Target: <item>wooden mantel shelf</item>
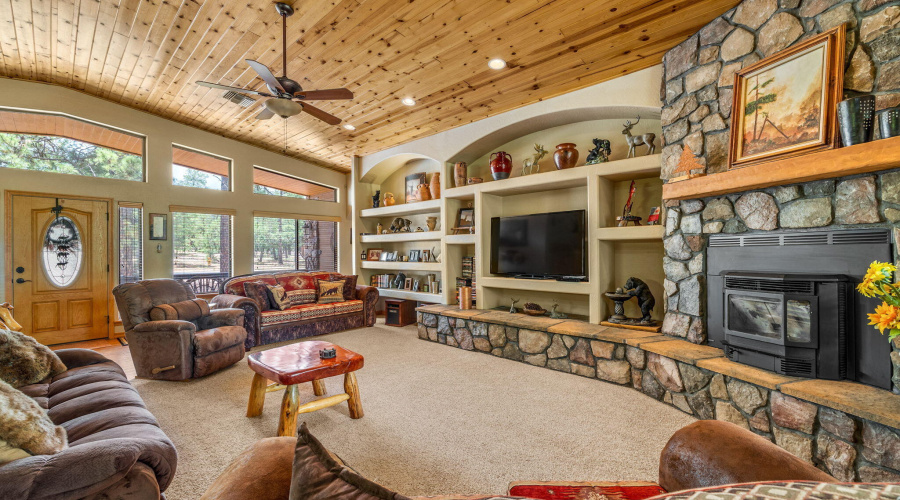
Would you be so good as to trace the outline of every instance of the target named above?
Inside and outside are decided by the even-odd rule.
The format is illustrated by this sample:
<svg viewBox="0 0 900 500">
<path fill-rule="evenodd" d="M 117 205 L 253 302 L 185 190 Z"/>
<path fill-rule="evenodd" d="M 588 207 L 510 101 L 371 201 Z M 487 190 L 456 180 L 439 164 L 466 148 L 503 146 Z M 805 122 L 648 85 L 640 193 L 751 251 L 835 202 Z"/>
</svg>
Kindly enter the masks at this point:
<svg viewBox="0 0 900 500">
<path fill-rule="evenodd" d="M 663 184 L 663 198 L 669 200 L 693 199 L 776 186 L 813 181 L 884 170 L 900 167 L 900 136 L 862 144 L 781 160 L 764 163 L 683 181 Z"/>
</svg>

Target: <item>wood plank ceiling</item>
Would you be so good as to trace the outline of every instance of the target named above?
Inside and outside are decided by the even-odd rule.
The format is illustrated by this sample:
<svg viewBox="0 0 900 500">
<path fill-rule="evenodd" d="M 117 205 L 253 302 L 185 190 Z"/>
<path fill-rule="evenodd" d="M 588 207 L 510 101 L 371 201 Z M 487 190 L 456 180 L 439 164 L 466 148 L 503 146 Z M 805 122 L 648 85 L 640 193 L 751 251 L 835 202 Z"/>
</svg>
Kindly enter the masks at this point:
<svg viewBox="0 0 900 500">
<path fill-rule="evenodd" d="M 311 0 L 292 3 L 297 13 L 288 20 L 288 75 L 310 90 L 347 86 L 357 96 L 351 101 L 319 101 L 316 105 L 355 126 L 355 131 L 328 125 L 304 114 L 287 120 L 287 154 L 346 172 L 352 155 L 364 155 L 657 64 L 664 52 L 734 5 L 738 0 Z M 265 122 L 254 120 L 260 104 L 244 108 L 222 98 L 223 91 L 199 87 L 193 82 L 203 80 L 265 91 L 263 83 L 243 60 L 256 59 L 281 75 L 281 26 L 272 1 L 261 0 L 0 0 L 0 76 L 61 85 L 275 151 L 284 150 L 285 124 L 277 117 Z M 507 60 L 510 67 L 499 71 L 488 69 L 486 62 L 495 56 Z M 411 96 L 418 104 L 407 108 L 399 100 Z"/>
</svg>

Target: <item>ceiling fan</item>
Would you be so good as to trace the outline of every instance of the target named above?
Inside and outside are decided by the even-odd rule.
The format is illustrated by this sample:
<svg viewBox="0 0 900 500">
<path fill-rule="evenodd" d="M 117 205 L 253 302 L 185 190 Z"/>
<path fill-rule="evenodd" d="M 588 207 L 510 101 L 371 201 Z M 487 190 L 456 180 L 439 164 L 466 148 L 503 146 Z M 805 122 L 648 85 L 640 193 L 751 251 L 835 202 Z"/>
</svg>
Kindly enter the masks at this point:
<svg viewBox="0 0 900 500">
<path fill-rule="evenodd" d="M 275 4 L 278 14 L 282 17 L 283 39 L 282 49 L 283 75 L 277 78 L 268 67 L 256 61 L 248 59 L 246 61 L 265 83 L 270 93 L 256 91 L 201 81 L 197 81 L 197 85 L 245 94 L 257 95 L 270 98 L 263 102 L 264 109 L 255 117 L 260 120 L 266 120 L 276 115 L 286 118 L 305 112 L 332 125 L 340 124 L 341 119 L 307 103 L 298 101 L 321 100 L 340 100 L 353 98 L 353 93 L 345 88 L 321 90 L 305 90 L 294 80 L 287 77 L 286 72 L 287 61 L 286 48 L 286 18 L 294 14 L 294 9 L 289 5 L 280 2 Z"/>
</svg>

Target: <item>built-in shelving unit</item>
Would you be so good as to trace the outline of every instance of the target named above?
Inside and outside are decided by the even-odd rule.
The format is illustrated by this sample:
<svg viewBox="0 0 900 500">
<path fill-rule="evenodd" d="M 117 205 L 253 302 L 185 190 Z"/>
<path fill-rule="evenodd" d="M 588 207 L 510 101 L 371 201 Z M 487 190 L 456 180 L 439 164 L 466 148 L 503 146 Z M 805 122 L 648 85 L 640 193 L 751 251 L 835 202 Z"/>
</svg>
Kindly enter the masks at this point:
<svg viewBox="0 0 900 500">
<path fill-rule="evenodd" d="M 408 271 L 422 271 L 424 272 L 441 271 L 441 264 L 436 262 L 431 262 L 427 263 L 421 262 L 397 262 L 375 261 L 361 261 L 361 267 L 364 269 L 391 270 Z"/>
<path fill-rule="evenodd" d="M 379 243 L 402 242 L 431 241 L 440 241 L 443 235 L 438 231 L 427 231 L 425 232 L 414 232 L 392 233 L 377 235 L 376 234 L 364 235 L 360 237 L 362 243 Z"/>
<path fill-rule="evenodd" d="M 359 215 L 364 218 L 375 218 L 394 217 L 434 213 L 439 213 L 441 210 L 441 199 L 418 202 L 399 204 L 374 208 L 362 209 Z"/>
<path fill-rule="evenodd" d="M 620 227 L 598 228 L 595 232 L 596 238 L 600 240 L 615 241 L 622 241 L 661 240 L 664 233 L 664 227 L 660 225 L 653 225 L 651 226 L 634 226 Z"/>
<path fill-rule="evenodd" d="M 409 174 L 424 170 L 429 178 L 436 171 L 441 172 L 442 196 L 437 200 L 358 210 L 359 232 L 373 231 L 379 222 L 386 228 L 394 217 L 410 218 L 414 229 L 427 217 L 438 216 L 437 231 L 422 233 L 369 234 L 359 237 L 358 253 L 377 247 L 384 252 L 397 251 L 400 256 L 417 249 L 440 250 L 439 263 L 359 261 L 361 282 L 367 282 L 372 275 L 404 273 L 421 280 L 424 275 L 434 273 L 443 286 L 440 294 L 380 288 L 381 296 L 426 302 L 457 304 L 456 278 L 463 277 L 462 259 L 470 256 L 475 258 L 474 282 L 478 309 L 509 307 L 512 300 L 519 300 L 519 309 L 527 302 L 536 302 L 547 309 L 557 302 L 560 312 L 578 316 L 588 316 L 591 322 L 598 323 L 609 315 L 612 305 L 602 294 L 621 286 L 632 275 L 648 281 L 660 305 L 656 317 L 662 318 L 662 305 L 665 301 L 662 266 L 664 229 L 661 225 L 616 227 L 616 217 L 621 215 L 631 182 L 635 180 L 637 201 L 632 214 L 646 218 L 651 208 L 662 206 L 661 155 L 655 154 L 560 170 L 543 165 L 544 172 L 496 181 L 483 174 L 483 157 L 473 174 L 484 177 L 485 182 L 452 188 L 454 161 L 473 161 L 477 158 L 449 158 L 441 164 L 419 164 L 406 168 L 402 166 L 387 176 L 357 189 L 357 202 L 368 205 L 375 190 L 398 192 Z M 490 226 L 492 218 L 555 211 L 582 209 L 587 213 L 587 281 L 577 282 L 512 278 L 490 274 Z M 475 233 L 453 234 L 459 209 L 475 208 Z M 635 311 L 625 310 L 634 317 Z"/>
</svg>

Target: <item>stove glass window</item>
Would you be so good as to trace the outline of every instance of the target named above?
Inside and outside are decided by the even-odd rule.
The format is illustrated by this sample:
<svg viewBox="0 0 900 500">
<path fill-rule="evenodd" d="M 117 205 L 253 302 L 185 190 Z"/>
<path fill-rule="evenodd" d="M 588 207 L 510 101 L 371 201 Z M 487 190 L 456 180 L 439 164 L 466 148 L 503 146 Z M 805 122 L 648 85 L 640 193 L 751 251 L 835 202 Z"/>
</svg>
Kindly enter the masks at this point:
<svg viewBox="0 0 900 500">
<path fill-rule="evenodd" d="M 745 295 L 737 295 L 733 294 L 728 296 L 728 328 L 733 331 L 760 336 L 769 339 L 779 340 L 783 338 L 784 327 L 783 322 L 783 303 L 782 299 Z"/>
<path fill-rule="evenodd" d="M 801 343 L 807 343 L 811 341 L 812 308 L 809 301 L 801 300 L 787 300 L 787 339 L 792 342 Z"/>
</svg>

